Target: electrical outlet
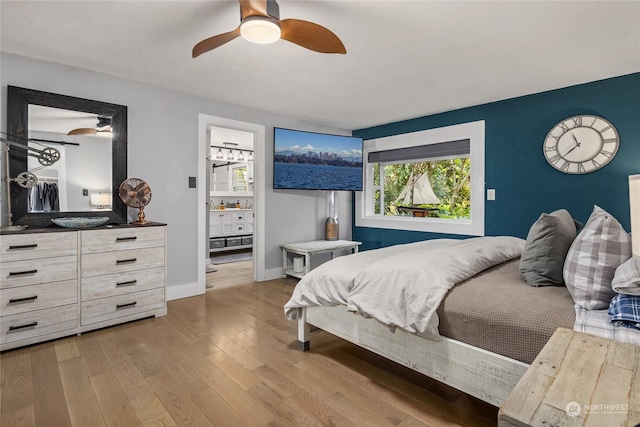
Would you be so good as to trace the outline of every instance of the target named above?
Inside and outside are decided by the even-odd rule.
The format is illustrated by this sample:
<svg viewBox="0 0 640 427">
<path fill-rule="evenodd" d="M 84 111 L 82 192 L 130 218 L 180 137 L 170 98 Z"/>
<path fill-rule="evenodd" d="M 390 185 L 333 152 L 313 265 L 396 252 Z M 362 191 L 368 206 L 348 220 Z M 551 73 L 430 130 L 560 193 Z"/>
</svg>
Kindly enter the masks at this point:
<svg viewBox="0 0 640 427">
<path fill-rule="evenodd" d="M 83 192 L 83 196 L 87 196 L 89 195 L 88 193 L 88 189 L 83 189 L 82 192 Z"/>
<path fill-rule="evenodd" d="M 489 201 L 495 200 L 495 189 L 487 189 L 487 200 L 491 200 Z"/>
</svg>

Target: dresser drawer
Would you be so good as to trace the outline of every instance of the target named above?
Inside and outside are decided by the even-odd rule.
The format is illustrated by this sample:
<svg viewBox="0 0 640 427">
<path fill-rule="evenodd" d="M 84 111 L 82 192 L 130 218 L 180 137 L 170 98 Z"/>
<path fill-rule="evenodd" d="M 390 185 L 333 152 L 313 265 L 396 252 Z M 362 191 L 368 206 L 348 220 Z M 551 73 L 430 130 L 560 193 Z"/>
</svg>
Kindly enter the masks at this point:
<svg viewBox="0 0 640 427">
<path fill-rule="evenodd" d="M 4 262 L 0 263 L 0 288 L 8 288 L 74 279 L 77 279 L 77 255 L 72 256 L 54 257 L 53 258 L 22 261 L 18 261 Z"/>
<path fill-rule="evenodd" d="M 40 233 L 7 235 L 3 235 L 0 239 L 0 262 L 4 262 L 24 260 L 46 258 L 77 254 L 78 241 L 77 232 L 57 232 L 53 233 Z"/>
<path fill-rule="evenodd" d="M 65 330 L 72 330 L 78 327 L 78 308 L 77 303 L 48 309 L 37 310 L 10 316 L 5 316 L 1 318 L 0 343 L 2 344 Z"/>
<path fill-rule="evenodd" d="M 112 229 L 90 230 L 82 231 L 82 254 L 86 254 L 136 249 L 165 246 L 165 227 L 155 226 L 146 228 L 142 227 L 134 227 L 118 229 Z"/>
<path fill-rule="evenodd" d="M 7 289 L 3 290 L 0 294 L 0 316 L 6 316 L 63 305 L 65 305 L 77 303 L 77 279 L 74 280 L 19 287 Z"/>
<path fill-rule="evenodd" d="M 164 267 L 165 260 L 164 247 L 154 247 L 154 248 L 126 250 L 102 253 L 88 254 L 82 256 L 82 278 L 108 274 L 112 274 L 151 268 Z"/>
<path fill-rule="evenodd" d="M 165 307 L 165 297 L 164 288 L 160 288 L 150 290 L 131 293 L 122 295 L 81 302 L 81 324 L 86 325 L 135 314 L 151 310 L 159 309 Z"/>
<path fill-rule="evenodd" d="M 82 302 L 99 298 L 103 298 L 162 287 L 163 288 L 165 283 L 164 268 L 149 269 L 98 276 L 83 278 L 81 281 L 81 294 Z"/>
</svg>

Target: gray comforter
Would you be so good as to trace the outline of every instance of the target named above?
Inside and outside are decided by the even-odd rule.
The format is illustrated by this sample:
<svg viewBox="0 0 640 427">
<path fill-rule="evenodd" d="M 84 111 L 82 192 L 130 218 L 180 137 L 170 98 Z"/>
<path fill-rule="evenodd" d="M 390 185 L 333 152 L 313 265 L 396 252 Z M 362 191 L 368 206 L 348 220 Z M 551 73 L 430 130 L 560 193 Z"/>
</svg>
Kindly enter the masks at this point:
<svg viewBox="0 0 640 427">
<path fill-rule="evenodd" d="M 393 329 L 398 327 L 429 339 L 439 340 L 437 308 L 447 292 L 457 283 L 465 280 L 491 267 L 520 256 L 525 241 L 516 237 L 501 236 L 471 238 L 463 240 L 443 239 L 425 241 L 373 250 L 336 258 L 316 268 L 300 280 L 291 297 L 284 307 L 285 316 L 290 320 L 297 319 L 300 308 L 319 305 L 327 306 L 346 305 L 349 310 L 367 317 L 372 317 Z"/>
</svg>

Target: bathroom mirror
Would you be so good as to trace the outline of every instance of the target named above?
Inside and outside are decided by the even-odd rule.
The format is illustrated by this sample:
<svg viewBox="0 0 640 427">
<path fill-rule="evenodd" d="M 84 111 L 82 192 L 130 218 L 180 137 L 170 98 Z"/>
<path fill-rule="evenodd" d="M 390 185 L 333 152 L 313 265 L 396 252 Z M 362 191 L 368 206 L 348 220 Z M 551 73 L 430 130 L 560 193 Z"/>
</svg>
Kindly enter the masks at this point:
<svg viewBox="0 0 640 427">
<path fill-rule="evenodd" d="M 127 178 L 127 107 L 114 104 L 16 87 L 8 85 L 7 98 L 7 132 L 11 140 L 21 143 L 30 138 L 35 148 L 42 149 L 42 144 L 58 149 L 61 153 L 60 163 L 34 172 L 46 189 L 45 183 L 55 180 L 61 192 L 59 200 L 61 209 L 54 212 L 43 212 L 34 203 L 30 191 L 12 182 L 10 195 L 12 205 L 13 223 L 37 228 L 51 226 L 51 218 L 79 216 L 87 217 L 98 216 L 108 216 L 111 223 L 125 223 L 127 210 L 118 195 L 119 184 Z M 13 147 L 9 151 L 10 166 L 9 171 L 12 178 L 32 167 L 32 160 L 25 150 Z M 39 127 L 35 130 L 33 126 L 43 116 L 51 118 L 58 116 L 62 120 L 74 118 L 73 125 L 49 123 L 46 128 Z M 65 134 L 54 129 L 59 126 L 85 129 L 96 128 L 95 133 L 62 137 L 55 136 Z M 92 200 L 105 200 L 106 195 L 110 205 L 92 205 Z M 98 121 L 106 121 L 111 125 L 108 129 L 98 127 Z M 86 124 L 78 124 L 80 118 L 87 120 Z M 64 169 L 57 171 L 53 166 Z"/>
</svg>

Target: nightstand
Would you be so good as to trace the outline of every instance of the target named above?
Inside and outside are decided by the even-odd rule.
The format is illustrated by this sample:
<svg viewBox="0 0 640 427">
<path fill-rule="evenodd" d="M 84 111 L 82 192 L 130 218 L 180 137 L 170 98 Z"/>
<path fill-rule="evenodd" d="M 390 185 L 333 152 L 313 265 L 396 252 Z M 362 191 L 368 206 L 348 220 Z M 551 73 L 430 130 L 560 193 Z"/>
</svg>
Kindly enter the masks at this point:
<svg viewBox="0 0 640 427">
<path fill-rule="evenodd" d="M 325 240 L 303 242 L 286 244 L 281 246 L 283 253 L 283 277 L 291 276 L 301 278 L 310 271 L 311 260 L 311 256 L 317 254 L 330 252 L 333 259 L 334 251 L 341 250 L 348 250 L 352 253 L 357 253 L 361 242 L 342 240 L 329 241 Z M 289 254 L 298 254 L 304 256 L 304 263 L 302 271 L 294 271 L 293 266 L 289 262 Z"/>
<path fill-rule="evenodd" d="M 501 407 L 498 416 L 499 427 L 524 426 L 634 426 L 640 423 L 640 346 L 611 340 L 566 329 L 559 327 L 547 343 Z"/>
</svg>

